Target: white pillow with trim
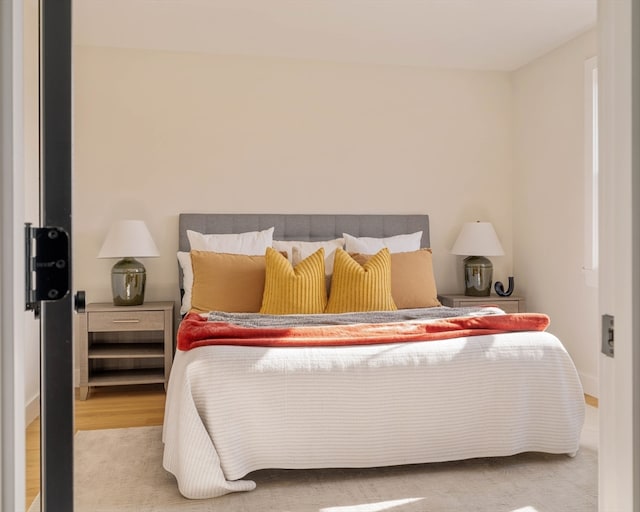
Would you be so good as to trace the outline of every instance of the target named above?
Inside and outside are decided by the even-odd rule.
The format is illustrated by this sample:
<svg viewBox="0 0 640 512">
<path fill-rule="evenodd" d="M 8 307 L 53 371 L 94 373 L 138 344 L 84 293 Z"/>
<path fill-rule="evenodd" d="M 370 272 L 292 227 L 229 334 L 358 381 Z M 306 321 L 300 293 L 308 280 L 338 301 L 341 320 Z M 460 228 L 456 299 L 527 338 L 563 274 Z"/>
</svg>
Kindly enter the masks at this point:
<svg viewBox="0 0 640 512">
<path fill-rule="evenodd" d="M 266 248 L 272 246 L 272 242 L 274 226 L 266 230 L 235 234 L 205 234 L 190 230 L 187 230 L 187 235 L 190 245 L 191 250 L 211 251 L 220 253 L 237 254 L 253 256 L 257 255 L 262 256 L 266 254 Z"/>
<path fill-rule="evenodd" d="M 419 250 L 423 232 L 419 231 L 411 234 L 403 234 L 384 238 L 364 237 L 356 237 L 343 232 L 345 243 L 345 250 L 350 253 L 375 254 L 385 247 L 389 249 L 390 253 L 410 252 Z"/>
</svg>

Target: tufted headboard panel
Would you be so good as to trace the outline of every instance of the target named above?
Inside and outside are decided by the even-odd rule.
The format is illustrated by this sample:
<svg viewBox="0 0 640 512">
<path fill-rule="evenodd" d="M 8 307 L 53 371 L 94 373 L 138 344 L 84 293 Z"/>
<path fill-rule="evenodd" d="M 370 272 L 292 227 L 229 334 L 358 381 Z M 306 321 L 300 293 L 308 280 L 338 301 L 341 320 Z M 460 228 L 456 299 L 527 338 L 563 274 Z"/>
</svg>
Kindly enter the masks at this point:
<svg viewBox="0 0 640 512">
<path fill-rule="evenodd" d="M 312 241 L 327 240 L 339 237 L 345 232 L 354 236 L 383 237 L 422 231 L 422 247 L 430 247 L 428 215 L 412 215 L 306 214 L 226 214 L 204 213 L 184 213 L 179 215 L 179 251 L 190 251 L 189 243 L 186 234 L 187 229 L 205 233 L 237 233 L 263 230 L 275 226 L 273 240 L 299 240 Z"/>
</svg>

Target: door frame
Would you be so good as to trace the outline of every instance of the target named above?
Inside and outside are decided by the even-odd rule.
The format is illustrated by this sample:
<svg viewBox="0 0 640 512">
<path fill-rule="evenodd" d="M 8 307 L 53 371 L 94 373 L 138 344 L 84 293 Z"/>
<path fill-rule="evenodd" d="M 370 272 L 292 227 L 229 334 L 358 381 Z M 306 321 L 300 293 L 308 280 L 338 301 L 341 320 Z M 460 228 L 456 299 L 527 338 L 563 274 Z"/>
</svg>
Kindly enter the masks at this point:
<svg viewBox="0 0 640 512">
<path fill-rule="evenodd" d="M 0 511 L 25 510 L 25 427 L 24 358 L 24 318 L 25 290 L 24 232 L 25 208 L 24 190 L 23 71 L 24 6 L 21 0 L 0 1 L 0 103 L 2 114 L 0 127 L 0 384 Z M 43 55 L 43 103 L 47 104 L 47 120 L 43 125 L 43 168 L 45 180 L 43 223 L 62 227 L 71 235 L 71 0 L 43 3 L 41 23 L 47 28 L 42 33 Z M 44 423 L 41 451 L 44 457 L 42 485 L 42 510 L 73 510 L 73 400 L 72 301 L 69 293 L 64 301 L 43 305 L 44 331 L 49 330 L 54 344 L 43 349 L 43 373 L 41 399 L 41 419 Z"/>
<path fill-rule="evenodd" d="M 21 282 L 24 275 L 24 191 L 22 177 L 23 133 L 22 129 L 23 53 L 22 49 L 23 33 L 23 7 L 20 0 L 0 1 L 0 110 L 2 114 L 0 122 L 0 385 L 0 511 L 25 510 L 25 425 L 24 410 L 23 345 L 14 341 L 23 338 L 23 323 L 24 287 Z"/>
<path fill-rule="evenodd" d="M 640 363 L 640 222 L 640 140 L 640 63 L 640 8 L 636 0 L 598 0 L 598 54 L 600 188 L 599 251 L 600 257 L 599 314 L 614 314 L 614 358 L 599 355 L 599 511 L 640 512 Z"/>
</svg>

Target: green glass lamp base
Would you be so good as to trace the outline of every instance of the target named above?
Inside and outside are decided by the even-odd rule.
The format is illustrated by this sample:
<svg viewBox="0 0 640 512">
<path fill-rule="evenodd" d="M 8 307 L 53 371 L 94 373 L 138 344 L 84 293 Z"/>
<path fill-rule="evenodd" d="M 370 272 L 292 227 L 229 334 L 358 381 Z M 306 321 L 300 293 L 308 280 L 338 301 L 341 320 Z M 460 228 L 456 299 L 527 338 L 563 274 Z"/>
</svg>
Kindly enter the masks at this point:
<svg viewBox="0 0 640 512">
<path fill-rule="evenodd" d="M 491 291 L 493 267 L 489 259 L 482 256 L 470 256 L 464 259 L 465 293 L 466 296 L 475 296 L 480 297 L 489 296 Z"/>
<path fill-rule="evenodd" d="M 124 258 L 116 263 L 112 268 L 111 279 L 114 306 L 131 306 L 142 305 L 144 301 L 144 297 L 146 280 L 146 269 L 142 263 L 133 258 Z"/>
</svg>

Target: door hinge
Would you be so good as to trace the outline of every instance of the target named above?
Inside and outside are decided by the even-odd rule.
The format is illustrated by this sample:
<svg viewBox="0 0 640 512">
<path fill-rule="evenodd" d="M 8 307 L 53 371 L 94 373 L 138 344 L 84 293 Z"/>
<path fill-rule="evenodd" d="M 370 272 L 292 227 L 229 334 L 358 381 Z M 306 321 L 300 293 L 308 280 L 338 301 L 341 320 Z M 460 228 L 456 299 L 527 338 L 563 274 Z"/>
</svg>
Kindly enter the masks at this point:
<svg viewBox="0 0 640 512">
<path fill-rule="evenodd" d="M 34 312 L 35 316 L 39 317 L 41 301 L 53 301 L 62 299 L 69 293 L 70 285 L 69 260 L 69 237 L 67 232 L 59 227 L 32 227 L 31 223 L 25 223 L 25 309 Z"/>
<path fill-rule="evenodd" d="M 603 314 L 602 317 L 602 339 L 601 352 L 607 356 L 614 357 L 614 315 Z"/>
</svg>

